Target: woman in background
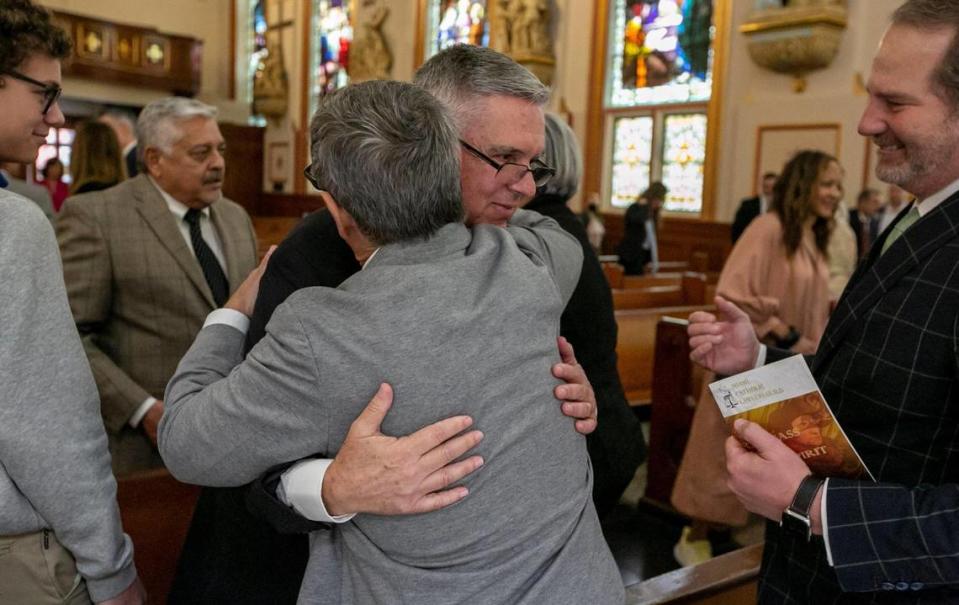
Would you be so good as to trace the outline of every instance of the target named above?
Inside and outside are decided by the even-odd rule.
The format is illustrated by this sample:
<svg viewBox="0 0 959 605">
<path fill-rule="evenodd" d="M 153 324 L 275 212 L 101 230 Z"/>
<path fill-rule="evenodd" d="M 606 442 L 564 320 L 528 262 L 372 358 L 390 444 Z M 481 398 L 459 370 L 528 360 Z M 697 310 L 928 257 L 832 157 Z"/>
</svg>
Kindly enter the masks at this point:
<svg viewBox="0 0 959 605">
<path fill-rule="evenodd" d="M 44 178 L 38 183 L 46 188 L 50 195 L 54 211 L 58 213 L 64 201 L 69 194 L 69 190 L 68 186 L 62 179 L 64 172 L 64 167 L 62 162 L 55 157 L 48 160 L 41 170 L 41 174 Z"/>
<path fill-rule="evenodd" d="M 587 201 L 587 209 L 583 216 L 583 220 L 588 238 L 591 246 L 597 255 L 602 254 L 602 245 L 605 234 L 605 228 L 602 216 L 599 210 L 599 203 L 600 199 L 598 193 L 592 192 Z"/>
<path fill-rule="evenodd" d="M 85 121 L 78 126 L 72 149 L 70 171 L 72 179 L 70 190 L 71 195 L 109 188 L 126 179 L 126 170 L 116 135 L 112 129 L 105 124 L 94 121 Z"/>
<path fill-rule="evenodd" d="M 624 235 L 618 249 L 619 258 L 626 275 L 642 275 L 648 263 L 652 274 L 658 270 L 658 252 L 657 231 L 660 211 L 669 190 L 659 181 L 652 183 L 627 210 L 624 217 Z"/>
<path fill-rule="evenodd" d="M 594 473 L 593 500 L 601 520 L 613 509 L 645 457 L 646 449 L 639 422 L 627 403 L 617 370 L 615 349 L 617 333 L 610 288 L 597 257 L 593 251 L 582 221 L 565 204 L 577 191 L 581 176 L 581 154 L 575 134 L 561 118 L 547 112 L 544 162 L 557 171 L 525 207 L 556 220 L 563 229 L 575 237 L 582 246 L 584 259 L 579 281 L 561 317 L 560 332 L 574 347 L 577 359 L 582 366 L 595 392 L 599 419 L 596 431 L 587 437 L 587 447 Z"/>
<path fill-rule="evenodd" d="M 801 151 L 787 163 L 775 185 L 770 210 L 752 221 L 733 248 L 719 278 L 717 293 L 734 303 L 749 315 L 758 338 L 766 344 L 804 354 L 814 353 L 827 322 L 830 304 L 828 250 L 835 214 L 842 196 L 842 169 L 836 159 L 820 151 Z M 673 553 L 682 564 L 692 564 L 712 557 L 706 534 L 708 523 L 736 526 L 746 525 L 748 513 L 726 486 L 724 443 L 729 432 L 714 401 L 705 385 L 713 380 L 708 375 L 693 417 L 688 443 L 672 494 L 673 506 L 697 521 L 685 530 Z"/>
</svg>

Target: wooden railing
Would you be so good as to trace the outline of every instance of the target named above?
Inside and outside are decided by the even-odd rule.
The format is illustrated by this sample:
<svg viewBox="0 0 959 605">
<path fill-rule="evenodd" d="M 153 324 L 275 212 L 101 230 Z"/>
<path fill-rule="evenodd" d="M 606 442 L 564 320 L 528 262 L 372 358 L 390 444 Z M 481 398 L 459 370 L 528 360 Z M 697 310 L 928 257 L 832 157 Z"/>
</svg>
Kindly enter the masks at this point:
<svg viewBox="0 0 959 605">
<path fill-rule="evenodd" d="M 763 544 L 758 544 L 734 551 L 694 566 L 683 568 L 642 581 L 627 587 L 626 605 L 750 605 L 756 602 L 758 576 L 762 555 Z"/>
</svg>

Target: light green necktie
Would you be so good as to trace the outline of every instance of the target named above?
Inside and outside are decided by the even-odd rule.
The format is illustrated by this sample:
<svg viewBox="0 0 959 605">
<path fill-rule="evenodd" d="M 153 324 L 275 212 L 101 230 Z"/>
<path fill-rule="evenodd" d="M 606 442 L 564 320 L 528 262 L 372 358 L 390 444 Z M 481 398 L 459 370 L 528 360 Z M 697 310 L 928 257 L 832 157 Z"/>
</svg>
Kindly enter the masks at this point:
<svg viewBox="0 0 959 605">
<path fill-rule="evenodd" d="M 885 254 L 889 248 L 913 223 L 917 221 L 920 217 L 917 205 L 913 205 L 912 209 L 895 225 L 884 243 L 881 254 Z"/>
</svg>

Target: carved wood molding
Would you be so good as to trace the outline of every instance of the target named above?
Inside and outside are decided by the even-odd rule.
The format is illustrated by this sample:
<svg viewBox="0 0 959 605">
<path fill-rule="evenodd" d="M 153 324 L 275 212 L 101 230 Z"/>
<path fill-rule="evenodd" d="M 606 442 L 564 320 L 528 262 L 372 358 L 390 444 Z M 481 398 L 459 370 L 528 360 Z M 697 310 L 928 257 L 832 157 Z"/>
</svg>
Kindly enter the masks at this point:
<svg viewBox="0 0 959 605">
<path fill-rule="evenodd" d="M 152 88 L 193 97 L 200 89 L 203 42 L 195 38 L 163 33 L 151 28 L 117 23 L 54 10 L 54 19 L 72 38 L 74 49 L 73 57 L 63 65 L 64 76 Z"/>
</svg>

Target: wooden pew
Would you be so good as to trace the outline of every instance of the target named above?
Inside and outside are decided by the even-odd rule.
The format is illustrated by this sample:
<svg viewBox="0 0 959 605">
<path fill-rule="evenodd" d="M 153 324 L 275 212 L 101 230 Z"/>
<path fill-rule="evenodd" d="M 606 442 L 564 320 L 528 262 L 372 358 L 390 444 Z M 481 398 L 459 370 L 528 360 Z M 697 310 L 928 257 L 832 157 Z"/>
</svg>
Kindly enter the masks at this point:
<svg viewBox="0 0 959 605">
<path fill-rule="evenodd" d="M 682 306 L 685 302 L 681 285 L 665 285 L 661 286 L 652 286 L 640 288 L 622 289 L 612 289 L 613 305 L 615 310 L 621 310 L 666 307 Z"/>
<path fill-rule="evenodd" d="M 610 288 L 623 288 L 624 272 L 624 267 L 617 262 L 619 261 L 613 261 L 611 262 L 602 262 L 601 265 L 605 276 L 609 284 Z"/>
<path fill-rule="evenodd" d="M 276 216 L 253 216 L 251 218 L 257 239 L 258 249 L 260 259 L 264 255 L 271 245 L 278 245 L 286 236 L 289 232 L 299 221 L 300 217 Z"/>
<path fill-rule="evenodd" d="M 662 508 L 671 509 L 670 496 L 687 441 L 695 405 L 701 389 L 705 371 L 689 359 L 689 349 L 686 331 L 688 314 L 681 316 L 677 315 L 660 317 L 656 329 L 653 364 L 647 484 L 643 498 Z"/>
<path fill-rule="evenodd" d="M 618 330 L 617 345 L 616 350 L 618 358 L 617 368 L 627 399 L 632 406 L 648 405 L 652 399 L 653 367 L 657 325 L 661 317 L 666 316 L 685 318 L 693 311 L 712 308 L 711 306 L 694 305 L 639 309 L 616 310 L 615 314 Z"/>
<path fill-rule="evenodd" d="M 632 275 L 624 277 L 622 288 L 627 289 L 641 288 L 654 286 L 669 285 L 677 285 L 681 283 L 684 272 L 668 272 L 660 271 L 660 272 L 642 275 Z"/>
<path fill-rule="evenodd" d="M 758 576 L 762 556 L 763 544 L 756 544 L 714 558 L 698 565 L 683 568 L 645 580 L 627 587 L 625 605 L 750 605 L 756 602 Z"/>
<path fill-rule="evenodd" d="M 179 556 L 189 525 L 200 488 L 178 482 L 164 468 L 135 473 L 119 479 L 117 496 L 124 529 L 133 541 L 135 562 L 151 603 L 165 603 L 171 587 Z"/>
<path fill-rule="evenodd" d="M 659 285 L 653 285 L 630 288 L 615 288 L 611 290 L 613 299 L 614 309 L 618 310 L 661 307 L 699 305 L 707 303 L 706 295 L 707 279 L 704 273 L 684 272 L 677 281 L 670 282 L 665 280 Z"/>
</svg>

